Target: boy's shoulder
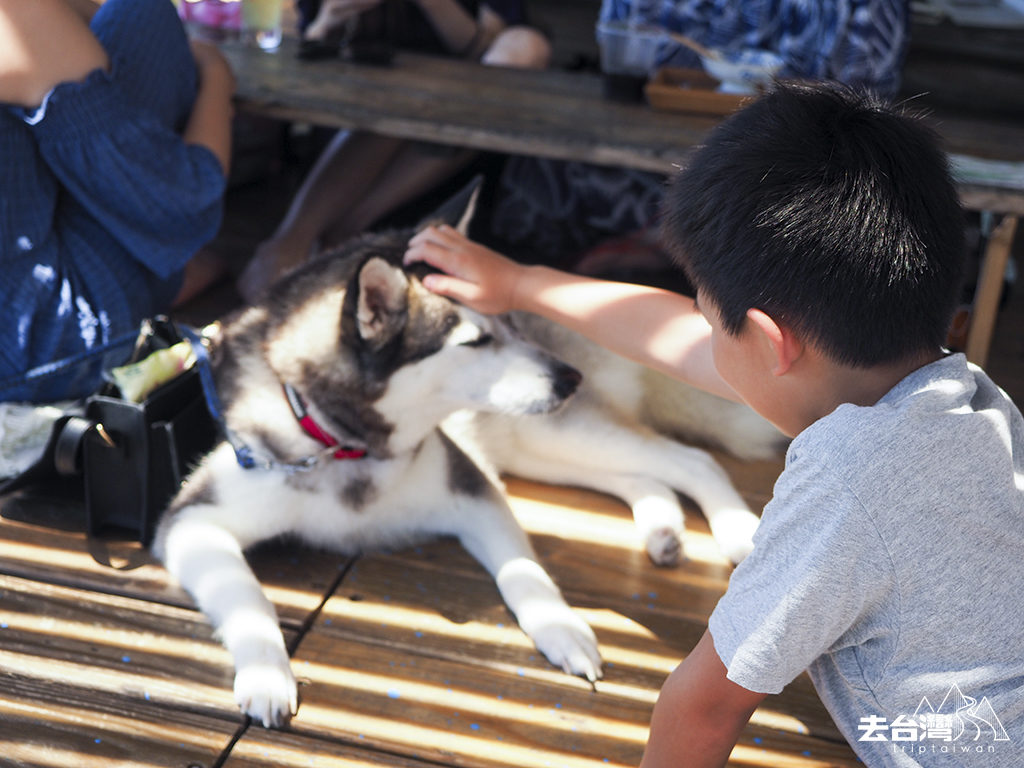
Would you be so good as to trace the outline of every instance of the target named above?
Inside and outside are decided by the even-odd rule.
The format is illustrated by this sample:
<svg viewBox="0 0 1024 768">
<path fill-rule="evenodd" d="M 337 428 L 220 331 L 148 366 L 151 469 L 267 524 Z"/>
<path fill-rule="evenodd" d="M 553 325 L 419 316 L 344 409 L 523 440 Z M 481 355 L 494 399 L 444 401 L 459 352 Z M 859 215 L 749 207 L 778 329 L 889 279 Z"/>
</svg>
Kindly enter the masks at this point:
<svg viewBox="0 0 1024 768">
<path fill-rule="evenodd" d="M 787 455 L 787 465 L 810 455 L 836 469 L 847 466 L 847 475 L 856 476 L 870 468 L 871 474 L 904 468 L 909 461 L 939 472 L 946 463 L 954 470 L 963 454 L 974 451 L 984 454 L 1009 449 L 1017 463 L 1024 452 L 1024 421 L 1016 406 L 982 369 L 968 362 L 962 353 L 947 355 L 910 373 L 872 406 L 841 405 L 835 411 L 811 425 L 794 439 Z"/>
</svg>

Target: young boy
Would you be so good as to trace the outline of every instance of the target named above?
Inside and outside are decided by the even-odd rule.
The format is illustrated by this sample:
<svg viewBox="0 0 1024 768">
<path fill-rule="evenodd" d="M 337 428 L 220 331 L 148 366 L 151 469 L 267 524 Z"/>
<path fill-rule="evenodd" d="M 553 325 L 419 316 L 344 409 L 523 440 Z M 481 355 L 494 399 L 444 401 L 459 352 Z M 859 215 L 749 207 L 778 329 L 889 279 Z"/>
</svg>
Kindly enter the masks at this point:
<svg viewBox="0 0 1024 768">
<path fill-rule="evenodd" d="M 425 260 L 447 273 L 431 276 L 428 287 L 490 313 L 520 308 L 556 319 L 635 359 L 708 389 L 742 399 L 794 439 L 749 557 L 737 568 L 702 640 L 666 681 L 653 714 L 643 766 L 723 766 L 754 708 L 806 669 L 842 733 L 868 766 L 1024 766 L 1024 621 L 1020 607 L 1024 586 L 1024 423 L 1018 410 L 981 370 L 941 348 L 965 268 L 961 209 L 935 136 L 919 122 L 840 85 L 782 85 L 719 125 L 671 187 L 666 204 L 666 241 L 697 288 L 697 301 L 645 287 L 601 282 L 511 262 L 447 229 L 428 229 L 412 240 L 407 260 Z"/>
</svg>

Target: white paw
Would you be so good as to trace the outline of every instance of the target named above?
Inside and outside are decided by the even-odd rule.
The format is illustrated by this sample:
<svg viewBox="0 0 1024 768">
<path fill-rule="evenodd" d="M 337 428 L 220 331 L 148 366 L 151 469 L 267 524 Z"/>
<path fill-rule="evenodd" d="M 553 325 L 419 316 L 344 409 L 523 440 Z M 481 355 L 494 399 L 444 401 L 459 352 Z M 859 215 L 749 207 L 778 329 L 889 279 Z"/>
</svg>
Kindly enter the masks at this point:
<svg viewBox="0 0 1024 768">
<path fill-rule="evenodd" d="M 237 669 L 234 682 L 234 693 L 236 702 L 244 713 L 268 728 L 281 726 L 287 723 L 297 710 L 297 685 L 286 656 L 283 662 L 256 662 Z"/>
<path fill-rule="evenodd" d="M 721 551 L 732 563 L 737 564 L 743 560 L 753 549 L 753 536 L 760 521 L 758 517 L 747 509 L 718 510 L 709 521 L 712 534 Z"/>
<path fill-rule="evenodd" d="M 544 616 L 528 616 L 525 621 L 520 617 L 520 624 L 531 638 L 540 652 L 554 665 L 570 674 L 582 677 L 592 682 L 602 678 L 602 663 L 596 638 L 591 627 L 568 606 L 561 604 L 540 608 Z"/>
<path fill-rule="evenodd" d="M 683 545 L 680 532 L 672 527 L 663 527 L 652 530 L 647 534 L 645 544 L 646 550 L 653 563 L 659 566 L 674 566 L 679 564 L 683 557 Z"/>
</svg>

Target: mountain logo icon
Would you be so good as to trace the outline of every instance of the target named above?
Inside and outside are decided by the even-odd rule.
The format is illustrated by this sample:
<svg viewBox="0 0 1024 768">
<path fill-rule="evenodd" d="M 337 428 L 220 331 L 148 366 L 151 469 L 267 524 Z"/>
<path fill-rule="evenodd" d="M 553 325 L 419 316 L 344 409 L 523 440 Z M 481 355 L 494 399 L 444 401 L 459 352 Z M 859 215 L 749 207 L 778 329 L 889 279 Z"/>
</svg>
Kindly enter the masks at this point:
<svg viewBox="0 0 1024 768">
<path fill-rule="evenodd" d="M 1010 739 L 987 697 L 983 697 L 980 702 L 975 698 L 964 694 L 957 684 L 953 684 L 937 708 L 933 707 L 927 696 L 923 697 L 914 714 L 915 719 L 922 720 L 938 717 L 942 718 L 951 725 L 951 740 L 957 740 L 962 737 L 966 740 L 979 741 L 990 735 L 993 741 L 1009 741 Z"/>
</svg>

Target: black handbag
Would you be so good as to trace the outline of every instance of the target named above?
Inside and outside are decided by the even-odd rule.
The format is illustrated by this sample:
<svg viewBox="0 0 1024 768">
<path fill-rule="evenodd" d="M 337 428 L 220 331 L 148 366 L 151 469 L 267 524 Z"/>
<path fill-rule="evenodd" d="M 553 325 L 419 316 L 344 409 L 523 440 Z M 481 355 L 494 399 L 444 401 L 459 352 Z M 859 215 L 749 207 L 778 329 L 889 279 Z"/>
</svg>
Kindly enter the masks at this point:
<svg viewBox="0 0 1024 768">
<path fill-rule="evenodd" d="M 57 418 L 42 456 L 20 475 L 0 485 L 0 495 L 27 489 L 41 490 L 53 485 L 63 485 L 84 502 L 87 533 L 95 536 L 115 529 L 131 534 L 146 546 L 151 542 L 158 518 L 196 461 L 215 446 L 221 435 L 219 423 L 209 412 L 198 365 L 193 365 L 149 392 L 140 403 L 123 398 L 113 384 L 86 399 L 82 407 Z M 161 317 L 144 322 L 132 361 L 141 361 L 155 351 L 175 345 L 185 338 L 169 319 Z"/>
</svg>

